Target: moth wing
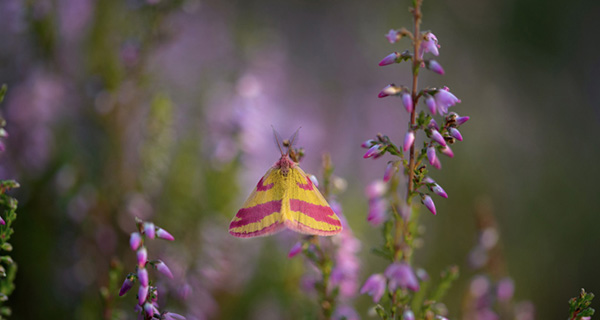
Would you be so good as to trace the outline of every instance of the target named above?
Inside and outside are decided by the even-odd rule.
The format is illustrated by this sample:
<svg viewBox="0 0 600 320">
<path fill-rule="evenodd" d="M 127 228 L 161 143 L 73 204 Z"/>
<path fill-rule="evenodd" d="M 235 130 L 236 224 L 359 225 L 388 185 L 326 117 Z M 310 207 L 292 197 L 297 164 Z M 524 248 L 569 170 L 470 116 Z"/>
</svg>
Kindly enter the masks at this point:
<svg viewBox="0 0 600 320">
<path fill-rule="evenodd" d="M 276 168 L 271 168 L 267 172 L 260 180 L 243 205 L 232 220 L 229 227 L 229 233 L 234 236 L 244 238 L 272 235 L 285 227 L 283 222 L 282 213 L 282 206 L 285 187 Z"/>
<path fill-rule="evenodd" d="M 316 187 L 302 169 L 298 166 L 290 169 L 286 201 L 284 205 L 284 222 L 286 227 L 297 232 L 314 235 L 325 236 L 330 236 L 339 233 L 342 229 L 342 225 L 340 220 Z"/>
</svg>

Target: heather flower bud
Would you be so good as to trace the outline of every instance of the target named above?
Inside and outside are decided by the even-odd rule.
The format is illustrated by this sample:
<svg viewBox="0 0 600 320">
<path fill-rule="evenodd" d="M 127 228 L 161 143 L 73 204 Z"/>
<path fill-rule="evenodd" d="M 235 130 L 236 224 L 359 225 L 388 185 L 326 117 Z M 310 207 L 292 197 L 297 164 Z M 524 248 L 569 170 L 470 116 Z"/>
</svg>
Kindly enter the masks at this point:
<svg viewBox="0 0 600 320">
<path fill-rule="evenodd" d="M 397 30 L 391 29 L 386 35 L 386 37 L 391 44 L 392 44 L 399 40 L 400 38 L 400 36 Z"/>
<path fill-rule="evenodd" d="M 133 286 L 135 282 L 135 278 L 132 276 L 127 276 L 119 292 L 119 296 L 122 296 L 130 290 Z"/>
<path fill-rule="evenodd" d="M 2 225 L 6 225 L 6 224 L 5 220 L 1 217 L 0 218 L 0 224 Z"/>
<path fill-rule="evenodd" d="M 147 261 L 147 250 L 146 248 L 142 246 L 137 252 L 137 258 L 138 266 L 142 268 L 144 267 Z"/>
<path fill-rule="evenodd" d="M 168 313 L 163 314 L 163 319 L 166 320 L 185 320 L 187 319 L 183 316 L 175 313 L 170 312 L 166 312 Z"/>
<path fill-rule="evenodd" d="M 384 66 L 396 63 L 400 56 L 401 55 L 397 52 L 393 52 L 384 58 L 379 62 L 379 66 Z"/>
<path fill-rule="evenodd" d="M 463 124 L 469 120 L 471 118 L 468 116 L 464 116 L 462 117 L 457 117 L 456 120 L 456 125 L 459 126 Z"/>
<path fill-rule="evenodd" d="M 378 95 L 379 99 L 380 98 L 386 97 L 392 95 L 396 95 L 400 93 L 401 92 L 401 88 L 395 86 L 394 84 L 390 84 L 382 89 L 382 90 Z"/>
<path fill-rule="evenodd" d="M 141 286 L 148 286 L 149 279 L 148 277 L 148 273 L 146 268 L 139 268 L 137 274 Z"/>
<path fill-rule="evenodd" d="M 434 94 L 435 101 L 438 111 L 442 116 L 448 113 L 448 108 L 462 101 L 451 93 L 449 91 L 447 87 L 444 88 L 439 90 Z"/>
<path fill-rule="evenodd" d="M 130 239 L 130 246 L 132 250 L 137 250 L 141 244 L 142 241 L 141 234 L 137 232 L 135 232 L 131 234 Z"/>
<path fill-rule="evenodd" d="M 369 158 L 374 156 L 380 153 L 380 145 L 374 145 L 364 154 L 363 158 Z"/>
<path fill-rule="evenodd" d="M 374 198 L 369 200 L 369 212 L 367 217 L 367 221 L 374 226 L 378 226 L 382 224 L 386 219 L 386 210 L 387 206 L 386 201 L 382 198 Z"/>
<path fill-rule="evenodd" d="M 297 255 L 301 252 L 302 252 L 302 244 L 301 242 L 297 242 L 290 250 L 288 254 L 288 258 L 292 258 Z"/>
<path fill-rule="evenodd" d="M 407 310 L 405 311 L 404 312 L 402 318 L 404 320 L 415 320 L 415 316 L 412 310 Z"/>
<path fill-rule="evenodd" d="M 427 148 L 427 157 L 429 161 L 430 164 L 432 165 L 436 162 L 437 158 L 435 148 L 432 146 L 431 146 Z"/>
<path fill-rule="evenodd" d="M 451 127 L 450 129 L 449 127 L 449 132 L 452 137 L 460 141 L 463 141 L 463 138 L 461 134 L 458 129 Z"/>
<path fill-rule="evenodd" d="M 437 111 L 437 108 L 434 97 L 430 95 L 426 95 L 425 98 L 425 102 L 429 110 L 432 115 L 436 115 Z M 432 121 L 434 121 L 433 118 Z M 437 124 L 436 125 L 437 127 Z"/>
<path fill-rule="evenodd" d="M 384 182 L 389 182 L 389 181 L 396 172 L 398 169 L 394 162 L 390 162 L 387 166 L 384 173 L 384 177 L 383 178 Z"/>
<path fill-rule="evenodd" d="M 144 225 L 144 233 L 148 238 L 153 239 L 155 238 L 155 227 L 153 223 L 151 222 L 145 222 Z"/>
<path fill-rule="evenodd" d="M 386 278 L 381 274 L 373 274 L 368 278 L 363 286 L 360 290 L 360 294 L 367 294 L 373 297 L 373 303 L 378 303 L 382 297 L 385 292 L 386 286 Z"/>
<path fill-rule="evenodd" d="M 408 264 L 404 263 L 394 263 L 389 266 L 385 271 L 385 275 L 389 280 L 390 291 L 395 291 L 398 287 L 403 288 L 407 288 L 413 291 L 419 291 L 419 283 L 412 269 Z"/>
<path fill-rule="evenodd" d="M 432 191 L 439 196 L 444 198 L 448 198 L 448 196 L 444 189 L 438 184 L 436 182 L 431 188 Z"/>
<path fill-rule="evenodd" d="M 309 178 L 314 185 L 318 188 L 319 184 L 317 177 L 314 175 L 310 174 L 309 177 Z"/>
<path fill-rule="evenodd" d="M 440 55 L 438 49 L 439 47 L 437 38 L 433 33 L 429 32 L 428 32 L 423 35 L 423 38 L 420 45 L 420 58 L 422 59 L 424 53 L 430 52 L 431 53 L 436 56 Z"/>
<path fill-rule="evenodd" d="M 157 228 L 156 232 L 156 236 L 161 239 L 172 241 L 174 240 L 174 238 L 170 233 L 165 230 L 161 228 Z"/>
<path fill-rule="evenodd" d="M 159 272 L 163 274 L 172 279 L 173 278 L 173 274 L 172 273 L 168 267 L 163 261 L 159 260 L 157 260 L 157 262 L 154 266 Z"/>
<path fill-rule="evenodd" d="M 441 153 L 451 158 L 454 157 L 454 153 L 453 152 L 450 148 L 449 146 L 445 146 L 440 149 L 440 151 Z"/>
<path fill-rule="evenodd" d="M 436 215 L 436 209 L 434 203 L 432 199 L 429 195 L 425 195 L 422 199 L 422 203 L 427 207 L 427 209 L 435 215 Z"/>
<path fill-rule="evenodd" d="M 147 286 L 140 285 L 138 292 L 138 301 L 141 306 L 147 298 L 149 287 Z"/>
<path fill-rule="evenodd" d="M 387 186 L 384 182 L 380 180 L 376 180 L 368 185 L 365 192 L 368 198 L 371 199 L 377 198 L 383 196 L 387 190 Z"/>
<path fill-rule="evenodd" d="M 498 300 L 503 302 L 505 301 L 509 301 L 512 297 L 514 293 L 514 281 L 507 277 L 500 280 L 497 285 L 497 296 Z"/>
<path fill-rule="evenodd" d="M 442 67 L 437 61 L 433 60 L 429 60 L 426 64 L 427 68 L 432 71 L 441 75 L 445 74 L 444 73 L 444 71 Z"/>
<path fill-rule="evenodd" d="M 408 112 L 411 113 L 413 110 L 413 102 L 411 94 L 407 93 L 403 93 L 402 96 L 402 100 L 403 104 Z"/>
<path fill-rule="evenodd" d="M 403 148 L 403 151 L 406 152 L 411 148 L 414 142 L 415 138 L 415 133 L 412 131 L 408 131 L 406 135 L 405 136 Z"/>
<path fill-rule="evenodd" d="M 442 146 L 446 146 L 447 145 L 445 140 L 444 138 L 438 130 L 434 129 L 432 129 L 431 132 L 431 138 L 435 141 Z"/>
<path fill-rule="evenodd" d="M 439 127 L 436 121 L 432 118 L 429 123 L 428 126 L 428 128 L 433 129 L 435 129 L 439 131 Z"/>
<path fill-rule="evenodd" d="M 440 157 L 436 157 L 435 161 L 432 163 L 431 164 L 433 167 L 439 170 L 441 169 L 441 162 L 439 158 Z"/>
<path fill-rule="evenodd" d="M 375 140 L 370 139 L 368 140 L 367 140 L 361 144 L 361 147 L 364 148 L 369 148 L 373 146 L 373 145 L 377 143 Z"/>
<path fill-rule="evenodd" d="M 152 304 L 148 302 L 146 302 L 143 307 L 144 311 L 144 312 L 146 315 L 146 317 L 148 317 L 152 318 L 154 315 L 154 308 Z"/>
</svg>

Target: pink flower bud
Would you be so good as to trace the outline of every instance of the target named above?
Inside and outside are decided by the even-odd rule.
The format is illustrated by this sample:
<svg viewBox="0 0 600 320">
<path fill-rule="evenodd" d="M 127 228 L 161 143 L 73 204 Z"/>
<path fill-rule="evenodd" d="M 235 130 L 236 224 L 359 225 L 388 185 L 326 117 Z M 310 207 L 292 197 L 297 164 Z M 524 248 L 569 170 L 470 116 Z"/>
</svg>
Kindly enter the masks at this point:
<svg viewBox="0 0 600 320">
<path fill-rule="evenodd" d="M 360 290 L 360 294 L 367 294 L 373 297 L 373 303 L 378 303 L 381 299 L 385 292 L 386 288 L 386 278 L 381 274 L 372 274 L 366 281 Z"/>
<path fill-rule="evenodd" d="M 375 143 L 376 145 L 376 141 L 371 139 L 367 140 L 361 144 L 361 147 L 364 148 L 371 148 Z"/>
<path fill-rule="evenodd" d="M 413 131 L 408 131 L 406 135 L 405 136 L 403 148 L 403 151 L 406 152 L 411 148 L 413 144 L 415 139 L 415 135 Z"/>
<path fill-rule="evenodd" d="M 428 126 L 428 128 L 433 129 L 435 129 L 439 131 L 439 127 L 436 121 L 432 118 L 429 123 Z"/>
<path fill-rule="evenodd" d="M 137 258 L 138 266 L 142 269 L 145 265 L 147 261 L 147 251 L 146 247 L 142 246 L 137 252 Z"/>
<path fill-rule="evenodd" d="M 438 130 L 434 129 L 432 129 L 431 132 L 431 138 L 435 141 L 442 146 L 446 146 L 447 145 L 444 138 L 439 132 Z"/>
<path fill-rule="evenodd" d="M 155 267 L 159 272 L 172 279 L 173 278 L 173 274 L 172 273 L 168 267 L 163 261 L 159 260 L 156 261 L 158 261 L 155 265 Z"/>
<path fill-rule="evenodd" d="M 446 198 L 448 198 L 448 196 L 444 189 L 438 184 L 436 182 L 435 185 L 431 187 L 431 190 L 436 194 L 441 197 Z"/>
<path fill-rule="evenodd" d="M 148 302 L 146 302 L 143 307 L 145 313 L 147 318 L 152 318 L 154 315 L 154 308 L 152 304 Z"/>
<path fill-rule="evenodd" d="M 384 182 L 389 182 L 389 181 L 396 172 L 398 169 L 395 164 L 395 162 L 389 162 L 387 166 L 384 173 L 384 177 L 383 178 Z"/>
<path fill-rule="evenodd" d="M 308 174 L 309 178 L 314 185 L 318 188 L 319 184 L 317 177 L 314 175 L 310 174 L 309 176 Z"/>
<path fill-rule="evenodd" d="M 387 186 L 384 182 L 380 180 L 376 180 L 371 183 L 366 187 L 366 191 L 365 192 L 368 198 L 371 199 L 377 198 L 383 196 L 387 190 Z"/>
<path fill-rule="evenodd" d="M 471 118 L 468 116 L 463 116 L 461 117 L 457 117 L 456 120 L 456 124 L 459 126 L 463 124 L 469 120 Z"/>
<path fill-rule="evenodd" d="M 394 84 L 390 84 L 382 89 L 382 90 L 378 95 L 379 99 L 380 98 L 386 97 L 392 95 L 396 95 L 400 93 L 401 92 L 401 88 L 396 87 Z"/>
<path fill-rule="evenodd" d="M 441 153 L 451 158 L 454 157 L 454 153 L 453 152 L 450 148 L 450 147 L 446 145 L 447 146 L 442 147 L 440 150 Z"/>
<path fill-rule="evenodd" d="M 288 254 L 288 258 L 292 258 L 297 255 L 301 252 L 302 252 L 302 246 L 303 246 L 301 242 L 297 242 L 290 250 Z"/>
<path fill-rule="evenodd" d="M 138 292 L 138 301 L 141 306 L 146 300 L 148 293 L 149 287 L 140 285 Z"/>
<path fill-rule="evenodd" d="M 403 93 L 402 96 L 402 100 L 403 104 L 408 112 L 411 113 L 413 110 L 413 102 L 411 94 L 407 93 Z"/>
<path fill-rule="evenodd" d="M 407 288 L 413 291 L 419 291 L 419 283 L 412 269 L 409 264 L 403 263 L 395 263 L 388 266 L 385 271 L 385 275 L 389 280 L 390 291 L 395 291 L 398 287 L 403 288 Z"/>
<path fill-rule="evenodd" d="M 367 151 L 364 155 L 363 158 L 369 158 L 374 156 L 380 152 L 380 145 L 375 145 L 368 149 Z"/>
<path fill-rule="evenodd" d="M 142 241 L 141 234 L 137 232 L 135 232 L 131 234 L 130 239 L 130 246 L 132 250 L 137 250 L 141 244 Z"/>
<path fill-rule="evenodd" d="M 156 232 L 156 236 L 161 239 L 172 241 L 174 240 L 174 238 L 170 233 L 165 230 L 161 228 L 157 228 Z"/>
<path fill-rule="evenodd" d="M 164 314 L 163 317 L 164 320 L 185 320 L 187 319 L 183 316 L 175 313 L 169 312 L 168 312 Z"/>
<path fill-rule="evenodd" d="M 120 290 L 119 295 L 120 296 L 122 296 L 132 288 L 135 282 L 135 278 L 131 277 L 133 276 L 128 276 L 125 280 Z"/>
<path fill-rule="evenodd" d="M 148 238 L 153 239 L 155 238 L 155 227 L 153 223 L 151 222 L 145 222 L 144 225 L 144 233 Z"/>
<path fill-rule="evenodd" d="M 374 226 L 378 226 L 385 222 L 386 218 L 386 212 L 387 206 L 386 201 L 382 198 L 373 198 L 369 200 L 369 212 L 367 217 L 367 221 Z"/>
<path fill-rule="evenodd" d="M 433 167 L 439 170 L 440 170 L 442 166 L 441 167 L 441 162 L 439 157 L 436 157 L 435 161 L 432 163 L 431 164 Z"/>
<path fill-rule="evenodd" d="M 430 52 L 431 53 L 436 56 L 440 55 L 439 54 L 438 47 L 439 49 L 438 41 L 436 37 L 433 33 L 429 32 L 428 32 L 423 35 L 423 40 L 421 41 L 420 48 L 420 58 L 422 59 L 424 53 Z"/>
<path fill-rule="evenodd" d="M 437 91 L 434 96 L 436 104 L 438 111 L 442 116 L 448 113 L 448 108 L 462 101 L 448 91 L 446 87 Z"/>
<path fill-rule="evenodd" d="M 426 206 L 428 210 L 432 212 L 435 216 L 436 214 L 436 209 L 433 201 L 429 195 L 425 195 L 422 199 L 422 203 Z"/>
<path fill-rule="evenodd" d="M 393 29 L 391 29 L 386 35 L 386 37 L 391 44 L 392 44 L 399 40 L 400 37 L 397 31 Z"/>
<path fill-rule="evenodd" d="M 143 286 L 148 286 L 149 279 L 148 277 L 148 273 L 146 268 L 138 268 L 137 276 L 140 281 L 140 285 Z"/>
<path fill-rule="evenodd" d="M 503 302 L 508 301 L 511 299 L 514 293 L 514 289 L 515 289 L 513 280 L 507 277 L 500 280 L 497 285 L 497 296 L 498 300 Z"/>
<path fill-rule="evenodd" d="M 384 66 L 396 63 L 397 60 L 400 56 L 401 55 L 397 52 L 393 52 L 384 58 L 379 62 L 379 66 Z"/>
<path fill-rule="evenodd" d="M 427 68 L 432 71 L 441 75 L 445 74 L 444 73 L 444 71 L 442 67 L 438 62 L 434 60 L 431 60 L 427 63 L 426 64 Z"/>
<path fill-rule="evenodd" d="M 458 129 L 452 127 L 448 129 L 451 136 L 460 141 L 463 141 L 463 138 L 461 134 Z"/>
<path fill-rule="evenodd" d="M 427 148 L 427 157 L 429 161 L 430 164 L 432 165 L 436 162 L 437 158 L 435 148 L 431 146 Z"/>
<path fill-rule="evenodd" d="M 412 310 L 405 310 L 402 317 L 403 320 L 415 320 L 415 316 Z"/>
<path fill-rule="evenodd" d="M 2 225 L 6 225 L 6 224 L 5 220 L 1 217 L 0 218 L 0 224 Z"/>
<path fill-rule="evenodd" d="M 429 110 L 432 115 L 436 115 L 437 111 L 437 109 L 434 97 L 430 95 L 426 95 L 425 102 Z M 432 119 L 432 121 L 436 121 L 434 120 Z M 437 127 L 437 122 L 436 125 Z"/>
</svg>

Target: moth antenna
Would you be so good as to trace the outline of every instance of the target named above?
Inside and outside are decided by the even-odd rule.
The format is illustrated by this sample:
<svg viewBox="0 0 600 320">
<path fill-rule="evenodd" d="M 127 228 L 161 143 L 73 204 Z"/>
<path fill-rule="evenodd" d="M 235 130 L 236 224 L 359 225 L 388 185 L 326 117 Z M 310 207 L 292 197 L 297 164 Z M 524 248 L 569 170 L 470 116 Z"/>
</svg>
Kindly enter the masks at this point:
<svg viewBox="0 0 600 320">
<path fill-rule="evenodd" d="M 289 140 L 290 140 L 289 147 L 292 148 L 299 133 L 299 130 L 302 128 L 300 127 L 299 127 Z"/>
<path fill-rule="evenodd" d="M 275 129 L 273 125 L 271 125 L 272 127 L 274 136 L 277 146 L 279 149 L 282 156 L 284 155 L 279 139 L 279 135 Z"/>
</svg>

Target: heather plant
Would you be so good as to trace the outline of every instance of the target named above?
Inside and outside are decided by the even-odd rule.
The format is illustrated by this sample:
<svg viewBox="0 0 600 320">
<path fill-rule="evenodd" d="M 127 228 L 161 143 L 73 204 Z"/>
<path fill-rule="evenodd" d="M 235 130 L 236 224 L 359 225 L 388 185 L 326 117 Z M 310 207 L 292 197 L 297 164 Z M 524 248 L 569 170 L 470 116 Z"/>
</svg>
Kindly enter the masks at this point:
<svg viewBox="0 0 600 320">
<path fill-rule="evenodd" d="M 370 207 L 367 220 L 375 226 L 382 226 L 383 244 L 372 251 L 390 262 L 384 272 L 371 275 L 360 290 L 372 296 L 376 313 L 383 319 L 424 319 L 443 318 L 447 313 L 445 306 L 440 302 L 450 285 L 458 276 L 458 268 L 452 265 L 442 272 L 440 279 L 434 282 L 423 269 L 414 267 L 413 255 L 419 235 L 418 222 L 419 209 L 414 202 L 419 201 L 435 216 L 437 212 L 432 196 L 448 198 L 447 192 L 430 176 L 430 168 L 441 169 L 441 156 L 454 157 L 450 146 L 463 138 L 458 128 L 470 118 L 448 110 L 461 101 L 446 87 L 419 86 L 419 74 L 423 67 L 443 76 L 444 71 L 440 64 L 428 56 L 439 56 L 438 38 L 431 32 L 421 30 L 422 15 L 421 8 L 422 0 L 414 0 L 410 9 L 413 19 L 413 31 L 404 28 L 390 30 L 386 37 L 391 44 L 407 39 L 411 40 L 412 50 L 391 53 L 380 62 L 379 66 L 390 66 L 404 62 L 411 64 L 412 82 L 410 86 L 390 84 L 379 93 L 379 98 L 398 96 L 409 115 L 408 129 L 401 148 L 388 135 L 378 134 L 375 139 L 364 142 L 362 146 L 368 150 L 363 157 L 377 159 L 387 153 L 396 158 L 388 163 L 382 180 L 374 182 L 367 189 Z M 399 195 L 403 190 L 404 196 Z"/>
</svg>

